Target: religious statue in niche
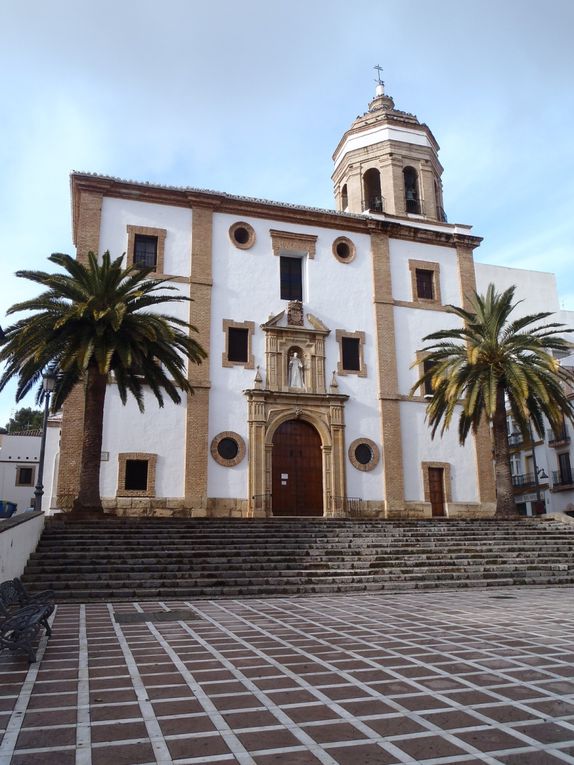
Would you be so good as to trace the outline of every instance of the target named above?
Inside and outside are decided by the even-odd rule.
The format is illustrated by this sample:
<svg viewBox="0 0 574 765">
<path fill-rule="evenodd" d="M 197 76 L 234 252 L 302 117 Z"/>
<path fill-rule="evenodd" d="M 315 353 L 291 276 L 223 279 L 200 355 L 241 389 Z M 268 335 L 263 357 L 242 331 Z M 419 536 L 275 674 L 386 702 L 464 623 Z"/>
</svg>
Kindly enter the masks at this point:
<svg viewBox="0 0 574 765">
<path fill-rule="evenodd" d="M 303 374 L 304 366 L 297 352 L 294 352 L 289 363 L 288 380 L 288 384 L 290 388 L 296 388 L 304 390 L 305 388 Z"/>
</svg>

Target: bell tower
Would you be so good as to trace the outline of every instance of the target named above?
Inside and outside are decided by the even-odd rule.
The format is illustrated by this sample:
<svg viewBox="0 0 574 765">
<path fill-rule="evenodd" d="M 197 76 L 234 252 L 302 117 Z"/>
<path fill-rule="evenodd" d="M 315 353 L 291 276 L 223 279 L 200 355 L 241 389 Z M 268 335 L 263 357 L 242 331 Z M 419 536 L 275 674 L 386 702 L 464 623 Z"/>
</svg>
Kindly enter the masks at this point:
<svg viewBox="0 0 574 765">
<path fill-rule="evenodd" d="M 436 221 L 446 221 L 442 199 L 442 167 L 438 159 L 439 146 L 427 125 L 419 122 L 416 116 L 396 109 L 392 97 L 385 94 L 384 83 L 380 78 L 380 67 L 375 67 L 379 73 L 374 97 L 366 113 L 356 119 L 341 139 L 333 155 L 335 167 L 332 177 L 337 210 L 346 212 L 396 215 Z"/>
</svg>

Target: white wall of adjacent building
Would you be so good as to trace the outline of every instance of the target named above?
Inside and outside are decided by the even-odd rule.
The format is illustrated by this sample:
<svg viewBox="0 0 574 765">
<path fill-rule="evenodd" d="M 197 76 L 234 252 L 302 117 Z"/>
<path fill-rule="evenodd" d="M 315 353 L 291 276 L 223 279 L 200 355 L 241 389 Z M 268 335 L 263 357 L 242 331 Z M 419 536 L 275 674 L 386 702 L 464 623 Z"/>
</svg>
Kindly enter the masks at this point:
<svg viewBox="0 0 574 765">
<path fill-rule="evenodd" d="M 30 507 L 36 483 L 41 440 L 39 436 L 30 436 L 14 434 L 0 435 L 0 499 L 15 503 L 18 507 L 18 512 Z M 19 468 L 31 471 L 31 483 L 26 485 L 18 485 Z"/>
</svg>

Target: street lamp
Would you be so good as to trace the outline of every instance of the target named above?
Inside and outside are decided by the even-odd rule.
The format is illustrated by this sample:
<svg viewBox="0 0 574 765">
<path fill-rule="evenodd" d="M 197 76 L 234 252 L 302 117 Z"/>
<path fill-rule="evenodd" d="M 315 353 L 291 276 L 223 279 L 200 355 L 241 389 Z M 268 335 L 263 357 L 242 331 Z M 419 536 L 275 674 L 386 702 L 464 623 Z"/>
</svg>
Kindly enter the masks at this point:
<svg viewBox="0 0 574 765">
<path fill-rule="evenodd" d="M 35 510 L 41 510 L 43 492 L 43 476 L 47 427 L 47 423 L 49 412 L 49 405 L 51 393 L 54 391 L 56 383 L 56 374 L 52 371 L 47 371 L 43 376 L 42 386 L 44 393 L 44 411 L 42 432 L 37 482 L 35 488 L 35 501 L 34 506 Z"/>
<path fill-rule="evenodd" d="M 529 421 L 529 433 L 530 437 L 531 455 L 533 463 L 533 468 L 536 491 L 536 501 L 534 507 L 534 513 L 539 514 L 544 513 L 545 503 L 541 498 L 540 479 L 547 479 L 548 477 L 543 468 L 538 468 L 536 458 L 533 433 L 531 424 Z"/>
</svg>

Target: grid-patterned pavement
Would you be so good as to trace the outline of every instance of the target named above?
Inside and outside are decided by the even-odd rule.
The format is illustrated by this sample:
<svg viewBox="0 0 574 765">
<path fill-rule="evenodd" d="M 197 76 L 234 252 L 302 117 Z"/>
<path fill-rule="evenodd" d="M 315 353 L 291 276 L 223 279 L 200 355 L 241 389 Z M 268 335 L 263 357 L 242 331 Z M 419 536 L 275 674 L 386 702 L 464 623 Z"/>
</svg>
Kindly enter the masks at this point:
<svg viewBox="0 0 574 765">
<path fill-rule="evenodd" d="M 29 666 L 25 658 L 3 654 L 0 658 L 0 765 L 127 765 L 229 763 L 268 765 L 389 765 L 393 763 L 550 765 L 574 762 L 574 588 L 542 587 L 398 594 L 151 603 L 67 605 L 56 608 L 51 641 L 40 640 L 39 662 Z"/>
</svg>

